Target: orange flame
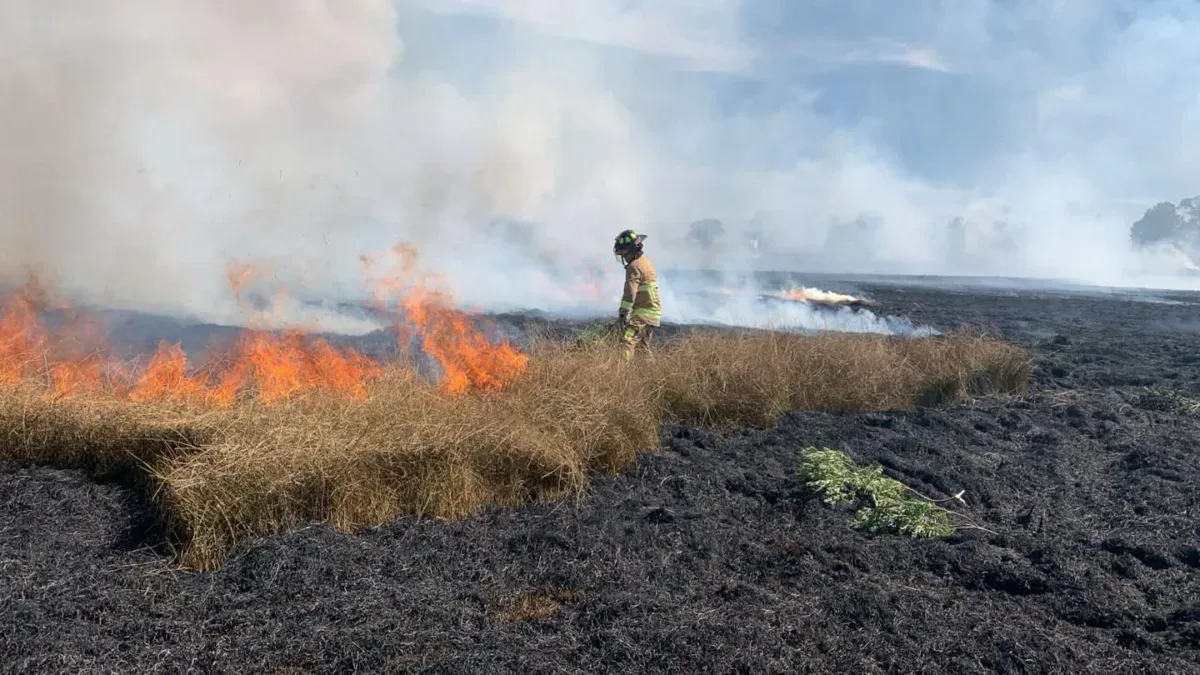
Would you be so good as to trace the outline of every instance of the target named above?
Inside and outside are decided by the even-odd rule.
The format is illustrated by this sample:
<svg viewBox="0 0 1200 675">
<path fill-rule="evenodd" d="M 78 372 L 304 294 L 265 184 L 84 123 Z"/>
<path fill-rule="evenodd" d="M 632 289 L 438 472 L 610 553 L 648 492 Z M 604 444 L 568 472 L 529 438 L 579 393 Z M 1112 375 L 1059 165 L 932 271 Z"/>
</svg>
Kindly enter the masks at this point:
<svg viewBox="0 0 1200 675">
<path fill-rule="evenodd" d="M 87 393 L 94 394 L 101 393 L 106 390 L 105 369 L 106 364 L 100 354 L 92 354 L 82 358 L 51 364 L 49 372 L 52 392 L 59 395 L 70 395 Z"/>
<path fill-rule="evenodd" d="M 29 281 L 18 291 L 5 299 L 0 310 L 4 313 L 0 317 L 0 382 L 13 387 L 25 380 L 40 366 L 44 364 L 43 356 L 46 350 L 47 339 L 41 322 L 38 318 L 41 290 L 34 277 L 30 277 Z"/>
<path fill-rule="evenodd" d="M 162 343 L 129 393 L 129 399 L 136 401 L 160 401 L 225 406 L 232 404 L 245 392 L 252 391 L 264 405 L 282 402 L 297 395 L 322 390 L 361 400 L 368 395 L 370 385 L 384 375 L 382 367 L 357 351 L 339 349 L 324 340 L 312 338 L 296 330 L 280 336 L 254 331 L 243 332 L 225 363 L 213 373 L 191 375 L 187 357 L 180 345 Z"/>
<path fill-rule="evenodd" d="M 462 311 L 446 306 L 445 299 L 433 294 L 417 293 L 409 294 L 404 304 L 408 317 L 423 335 L 422 349 L 440 363 L 443 371 L 443 389 L 452 394 L 461 394 L 470 389 L 491 389 L 504 386 L 523 371 L 528 358 L 506 342 L 492 344 L 476 329 L 468 316 Z"/>
<path fill-rule="evenodd" d="M 528 357 L 505 341 L 493 345 L 477 329 L 468 314 L 451 306 L 451 299 L 447 294 L 429 287 L 439 279 L 434 275 L 417 272 L 418 253 L 411 245 L 401 244 L 390 251 L 400 258 L 389 274 L 379 277 L 373 275 L 369 268 L 378 261 L 370 256 L 362 256 L 377 307 L 386 308 L 390 305 L 402 311 L 422 341 L 422 350 L 438 362 L 443 372 L 442 389 L 451 394 L 460 394 L 472 389 L 488 390 L 504 386 L 525 370 Z M 399 334 L 404 341 L 409 337 L 405 325 L 399 324 Z"/>
<path fill-rule="evenodd" d="M 170 401 L 188 403 L 208 403 L 211 399 L 210 388 L 205 377 L 193 377 L 188 374 L 188 359 L 180 345 L 161 342 L 157 350 L 149 361 L 145 371 L 129 391 L 128 397 L 135 402 L 162 401 Z"/>
<path fill-rule="evenodd" d="M 242 391 L 253 384 L 261 401 L 268 404 L 282 401 L 302 393 L 324 390 L 346 395 L 352 398 L 364 398 L 368 393 L 368 384 L 382 376 L 382 367 L 354 350 L 340 350 L 324 340 L 311 338 L 299 331 L 290 331 L 281 336 L 258 332 L 245 332 L 240 337 L 231 366 L 221 372 L 214 394 L 219 404 L 228 405 Z"/>
<path fill-rule="evenodd" d="M 813 288 L 796 288 L 782 292 L 782 297 L 791 300 L 803 302 L 814 302 L 832 304 L 843 304 L 857 302 L 861 300 L 857 297 L 845 294 Z"/>
<path fill-rule="evenodd" d="M 340 347 L 297 328 L 280 334 L 249 328 L 240 333 L 234 345 L 204 371 L 194 369 L 181 345 L 162 342 L 139 373 L 124 367 L 107 356 L 92 317 L 66 307 L 61 335 L 49 336 L 39 314 L 49 306 L 46 292 L 33 276 L 21 289 L 0 300 L 0 385 L 17 386 L 24 382 L 40 382 L 54 395 L 106 394 L 137 402 L 172 402 L 193 405 L 226 406 L 249 395 L 266 404 L 278 403 L 306 393 L 324 391 L 361 400 L 384 374 L 384 366 L 356 350 Z M 437 277 L 418 273 L 416 250 L 404 245 L 391 249 L 401 264 L 392 274 L 372 281 L 377 303 L 401 315 L 420 336 L 425 353 L 437 361 L 443 372 L 442 389 L 451 394 L 498 388 L 524 371 L 527 357 L 505 341 L 494 345 L 477 329 L 469 314 L 452 306 L 448 295 L 428 288 Z M 232 292 L 241 301 L 241 289 L 263 269 L 241 264 L 229 268 L 227 276 Z M 376 258 L 363 255 L 363 262 L 370 266 Z"/>
<path fill-rule="evenodd" d="M 65 395 L 98 390 L 103 379 L 104 361 L 98 353 L 87 354 L 87 343 L 98 343 L 98 332 L 91 317 L 73 312 L 64 303 L 56 303 L 53 308 L 65 310 L 63 332 L 71 339 L 51 339 L 39 316 L 39 311 L 52 307 L 50 295 L 35 276 L 31 275 L 24 286 L 0 303 L 0 382 L 12 387 L 41 373 L 54 393 Z"/>
</svg>

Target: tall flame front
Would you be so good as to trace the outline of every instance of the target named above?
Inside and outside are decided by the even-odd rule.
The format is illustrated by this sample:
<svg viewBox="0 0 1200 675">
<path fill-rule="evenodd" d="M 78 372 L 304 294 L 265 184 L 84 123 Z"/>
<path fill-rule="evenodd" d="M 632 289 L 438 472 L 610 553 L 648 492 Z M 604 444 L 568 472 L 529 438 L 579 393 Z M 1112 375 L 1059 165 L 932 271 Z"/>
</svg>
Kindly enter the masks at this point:
<svg viewBox="0 0 1200 675">
<path fill-rule="evenodd" d="M 93 318 L 60 304 L 66 318 L 57 330 L 48 330 L 40 315 L 51 307 L 48 294 L 36 277 L 31 276 L 24 286 L 0 300 L 0 384 L 12 387 L 25 385 L 40 386 L 55 397 L 86 394 L 114 396 L 137 402 L 170 402 L 209 406 L 227 406 L 249 397 L 270 405 L 302 394 L 321 391 L 358 399 L 369 396 L 372 386 L 385 375 L 385 366 L 356 350 L 337 346 L 300 328 L 275 333 L 251 326 L 241 331 L 232 347 L 211 354 L 201 368 L 191 363 L 181 344 L 162 342 L 142 367 L 132 367 L 111 358 Z M 497 388 L 509 383 L 524 370 L 528 357 L 507 342 L 493 343 L 484 336 L 467 313 L 454 307 L 449 295 L 432 287 L 436 277 L 418 274 L 416 250 L 402 244 L 386 255 L 395 265 L 380 277 L 373 268 L 378 259 L 363 255 L 375 303 L 396 317 L 396 332 L 403 340 L 414 333 L 420 337 L 423 351 L 441 365 L 441 390 L 450 395 Z M 243 286 L 262 272 L 249 265 L 231 266 L 227 276 L 232 291 L 241 302 Z"/>
<path fill-rule="evenodd" d="M 473 389 L 493 389 L 505 385 L 525 369 L 528 357 L 506 342 L 491 343 L 477 328 L 468 314 L 452 306 L 449 295 L 435 288 L 439 280 L 435 275 L 420 272 L 417 265 L 417 251 L 411 246 L 403 244 L 395 247 L 381 259 L 362 255 L 366 276 L 377 308 L 401 312 L 406 322 L 398 325 L 400 336 L 411 337 L 410 328 L 421 341 L 422 351 L 437 361 L 443 371 L 442 386 L 448 393 L 457 394 Z M 378 265 L 391 263 L 381 276 L 375 269 Z"/>
</svg>

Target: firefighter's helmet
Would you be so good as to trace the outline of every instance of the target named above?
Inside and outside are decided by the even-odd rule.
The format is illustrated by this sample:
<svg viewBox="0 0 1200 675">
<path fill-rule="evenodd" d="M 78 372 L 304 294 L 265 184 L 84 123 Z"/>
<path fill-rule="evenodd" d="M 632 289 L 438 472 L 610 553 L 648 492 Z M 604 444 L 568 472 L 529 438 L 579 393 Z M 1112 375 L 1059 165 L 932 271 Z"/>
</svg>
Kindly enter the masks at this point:
<svg viewBox="0 0 1200 675">
<path fill-rule="evenodd" d="M 647 235 L 641 235 L 630 229 L 627 229 L 618 234 L 615 240 L 613 251 L 618 260 L 624 262 L 625 256 L 642 251 L 643 243 Z"/>
</svg>

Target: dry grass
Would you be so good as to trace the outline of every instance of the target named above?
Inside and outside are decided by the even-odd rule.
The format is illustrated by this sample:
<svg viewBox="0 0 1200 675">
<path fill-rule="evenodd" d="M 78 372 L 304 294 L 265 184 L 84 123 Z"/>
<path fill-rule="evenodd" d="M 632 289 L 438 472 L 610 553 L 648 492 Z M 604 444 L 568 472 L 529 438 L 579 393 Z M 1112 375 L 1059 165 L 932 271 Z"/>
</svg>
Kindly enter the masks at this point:
<svg viewBox="0 0 1200 675">
<path fill-rule="evenodd" d="M 803 336 L 784 334 L 719 335 L 698 333 L 679 338 L 649 361 L 625 365 L 603 344 L 576 350 L 543 343 L 533 348 L 526 373 L 500 393 L 448 396 L 404 368 L 395 368 L 364 401 L 313 393 L 274 407 L 250 401 L 225 410 L 205 411 L 83 398 L 49 400 L 39 390 L 13 390 L 0 405 L 0 423 L 5 432 L 0 458 L 82 467 L 139 481 L 152 490 L 187 566 L 211 570 L 232 545 L 248 537 L 307 522 L 325 522 L 346 530 L 376 525 L 405 514 L 457 519 L 486 506 L 513 506 L 532 500 L 558 499 L 581 488 L 591 471 L 616 471 L 632 461 L 637 451 L 657 448 L 661 422 L 673 421 L 719 428 L 771 425 L 785 409 L 864 411 L 946 402 L 979 393 L 1022 393 L 1032 367 L 1020 349 L 966 334 L 917 340 L 854 335 Z"/>
<path fill-rule="evenodd" d="M 678 342 L 656 362 L 653 371 L 663 387 L 660 396 L 665 419 L 719 428 L 772 425 L 783 411 L 794 409 L 840 412 L 897 409 L 950 402 L 972 395 L 1023 392 L 1033 367 L 1022 351 L 1011 345 L 966 333 L 922 339 L 855 334 L 826 334 L 814 337 L 787 333 L 758 333 L 730 335 L 697 332 Z"/>
<path fill-rule="evenodd" d="M 576 591 L 557 591 L 541 590 L 523 594 L 507 604 L 506 608 L 495 615 L 495 620 L 499 623 L 530 622 L 543 621 L 552 617 L 566 605 L 575 603 L 583 598 L 583 593 Z"/>
</svg>

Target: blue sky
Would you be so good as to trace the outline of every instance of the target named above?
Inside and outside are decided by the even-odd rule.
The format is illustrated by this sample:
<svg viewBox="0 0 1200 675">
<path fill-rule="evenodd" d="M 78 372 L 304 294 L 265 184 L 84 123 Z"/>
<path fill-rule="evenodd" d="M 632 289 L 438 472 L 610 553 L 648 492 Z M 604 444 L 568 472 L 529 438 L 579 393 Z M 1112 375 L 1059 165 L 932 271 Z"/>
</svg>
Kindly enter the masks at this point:
<svg viewBox="0 0 1200 675">
<path fill-rule="evenodd" d="M 641 1 L 581 0 L 577 3 L 441 0 L 428 24 L 439 36 L 455 38 L 453 48 L 412 51 L 420 65 L 460 70 L 458 81 L 468 86 L 481 58 L 535 45 L 545 53 L 592 52 L 606 63 L 605 84 L 616 89 L 649 120 L 655 120 L 654 100 L 645 91 L 678 92 L 685 103 L 703 99 L 705 115 L 786 115 L 854 132 L 897 160 L 914 175 L 940 182 L 972 183 L 1000 170 L 1016 156 L 1036 155 L 1044 161 L 1089 155 L 1131 161 L 1132 150 L 1165 154 L 1168 163 L 1125 185 L 1152 197 L 1187 188 L 1193 157 L 1172 157 L 1173 130 L 1194 124 L 1200 53 L 1200 6 L 1194 1 L 1039 0 L 959 0 L 931 1 L 835 0 Z M 678 110 L 659 105 L 659 118 L 678 118 Z M 411 28 L 402 34 L 419 45 Z M 787 162 L 787 151 L 770 159 Z M 707 150 L 719 153 L 719 141 Z"/>
</svg>

